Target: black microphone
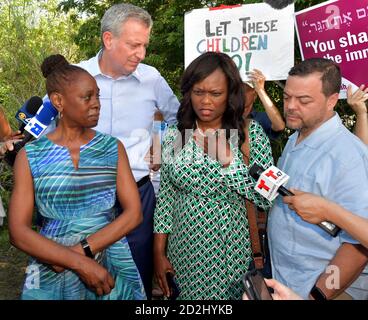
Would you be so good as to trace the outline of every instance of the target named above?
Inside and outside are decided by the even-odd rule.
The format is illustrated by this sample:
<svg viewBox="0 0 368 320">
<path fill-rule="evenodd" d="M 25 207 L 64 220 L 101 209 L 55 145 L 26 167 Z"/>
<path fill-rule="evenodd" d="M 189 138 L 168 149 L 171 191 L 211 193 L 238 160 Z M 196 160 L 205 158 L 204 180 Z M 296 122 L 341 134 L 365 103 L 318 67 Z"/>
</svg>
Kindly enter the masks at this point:
<svg viewBox="0 0 368 320">
<path fill-rule="evenodd" d="M 4 159 L 10 166 L 13 166 L 17 153 L 30 141 L 34 139 L 38 139 L 45 131 L 57 115 L 57 111 L 48 98 L 42 103 L 35 116 L 28 120 L 27 124 L 24 128 L 24 137 L 21 141 L 14 144 L 14 149 L 11 151 L 9 151 L 5 154 Z"/>
<path fill-rule="evenodd" d="M 263 0 L 263 2 L 268 4 L 273 8 L 279 10 L 283 9 L 289 5 L 295 2 L 293 1 L 295 0 Z"/>
<path fill-rule="evenodd" d="M 13 150 L 8 150 L 5 154 L 3 159 L 8 165 L 12 167 L 14 164 L 17 153 L 25 146 L 25 144 L 32 140 L 33 140 L 34 137 L 28 132 L 26 130 L 24 133 L 24 137 L 21 141 L 14 143 L 13 144 Z"/>
<path fill-rule="evenodd" d="M 320 223 L 317 225 L 332 236 L 336 237 L 338 233 L 341 229 L 337 226 L 328 221 L 324 221 Z M 254 178 L 257 182 L 258 181 L 262 174 L 269 170 L 265 170 L 256 164 L 255 164 L 250 168 L 249 172 L 250 176 Z M 282 196 L 292 196 L 296 195 L 282 185 L 280 185 L 279 187 L 278 185 L 277 193 L 278 193 Z M 275 177 L 272 175 L 266 175 L 269 177 Z M 280 172 L 282 171 L 278 169 Z"/>
<path fill-rule="evenodd" d="M 18 130 L 22 132 L 23 133 L 25 127 L 28 123 L 30 119 L 34 117 L 39 109 L 42 105 L 43 103 L 42 99 L 38 96 L 33 96 L 24 103 L 22 107 L 18 110 L 15 116 L 15 118 L 19 121 L 20 125 Z"/>
</svg>

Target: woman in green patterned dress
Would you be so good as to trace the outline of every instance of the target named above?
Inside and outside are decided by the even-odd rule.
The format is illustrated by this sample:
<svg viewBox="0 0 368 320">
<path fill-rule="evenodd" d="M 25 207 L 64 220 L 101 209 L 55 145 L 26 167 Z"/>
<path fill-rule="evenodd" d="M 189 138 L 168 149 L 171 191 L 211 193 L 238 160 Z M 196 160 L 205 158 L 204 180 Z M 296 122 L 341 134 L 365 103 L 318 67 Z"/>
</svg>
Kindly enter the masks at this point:
<svg viewBox="0 0 368 320">
<path fill-rule="evenodd" d="M 107 299 L 117 300 L 146 298 L 143 285 L 129 248 L 125 235 L 136 227 L 142 220 L 139 195 L 123 145 L 116 138 L 91 130 L 98 122 L 100 109 L 99 92 L 95 79 L 84 69 L 71 65 L 59 54 L 46 59 L 42 66 L 43 74 L 47 77 L 46 88 L 51 101 L 60 114 L 60 120 L 57 127 L 54 131 L 27 145 L 18 153 L 14 167 L 14 186 L 10 203 L 9 216 L 9 226 L 11 241 L 14 245 L 32 257 L 26 271 L 27 275 L 23 289 L 22 299 L 51 299 L 56 300 Z M 40 235 L 32 229 L 32 215 L 35 203 L 44 220 Z M 124 209 L 123 213 L 114 219 L 116 194 Z"/>
<path fill-rule="evenodd" d="M 165 275 L 168 272 L 174 273 L 181 291 L 179 299 L 241 299 L 243 291 L 241 279 L 251 260 L 251 249 L 245 205 L 246 198 L 265 210 L 272 205 L 254 191 L 255 182 L 248 173 L 248 168 L 243 159 L 248 153 L 250 166 L 255 163 L 263 167 L 268 167 L 273 164 L 269 141 L 258 122 L 251 121 L 247 129 L 243 117 L 244 100 L 243 83 L 237 68 L 231 58 L 223 53 L 204 53 L 192 62 L 185 71 L 182 80 L 181 89 L 183 97 L 178 113 L 178 126 L 168 128 L 163 147 L 160 190 L 154 218 L 154 253 L 155 275 L 158 283 L 166 296 L 170 294 Z"/>
</svg>

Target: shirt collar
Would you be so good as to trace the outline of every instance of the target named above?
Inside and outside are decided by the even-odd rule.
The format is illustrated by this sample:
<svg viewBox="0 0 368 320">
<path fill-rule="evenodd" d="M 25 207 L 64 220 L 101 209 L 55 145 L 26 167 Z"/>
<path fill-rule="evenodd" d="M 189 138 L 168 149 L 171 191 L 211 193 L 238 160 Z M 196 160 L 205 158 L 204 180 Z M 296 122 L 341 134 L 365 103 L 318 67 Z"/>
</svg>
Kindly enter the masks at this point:
<svg viewBox="0 0 368 320">
<path fill-rule="evenodd" d="M 330 119 L 324 123 L 307 137 L 306 139 L 296 146 L 297 147 L 305 145 L 313 149 L 317 149 L 326 141 L 337 134 L 338 131 L 342 124 L 342 121 L 338 114 L 335 111 L 335 115 Z M 293 141 L 294 147 L 299 134 L 299 132 L 297 132 L 292 135 Z"/>
<path fill-rule="evenodd" d="M 110 76 L 105 74 L 102 72 L 99 63 L 100 58 L 101 60 L 103 49 L 101 49 L 97 54 L 96 56 L 92 58 L 90 73 L 93 77 L 100 75 L 111 78 Z M 140 64 L 139 64 L 136 70 L 131 74 L 127 76 L 122 76 L 116 79 L 116 80 L 125 79 L 132 77 L 136 78 L 140 83 L 142 79 L 142 76 L 140 70 Z"/>
</svg>

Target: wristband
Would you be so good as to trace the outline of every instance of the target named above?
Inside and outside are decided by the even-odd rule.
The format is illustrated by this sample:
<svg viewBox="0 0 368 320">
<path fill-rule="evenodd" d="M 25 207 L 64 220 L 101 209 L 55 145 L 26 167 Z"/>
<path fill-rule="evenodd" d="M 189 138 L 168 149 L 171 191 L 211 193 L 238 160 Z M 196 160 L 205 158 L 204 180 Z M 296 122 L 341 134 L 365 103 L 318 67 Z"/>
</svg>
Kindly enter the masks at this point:
<svg viewBox="0 0 368 320">
<path fill-rule="evenodd" d="M 86 256 L 92 259 L 94 259 L 94 256 L 86 239 L 82 239 L 80 242 L 81 245 L 83 249 Z"/>
<path fill-rule="evenodd" d="M 320 288 L 319 288 L 315 285 L 314 285 L 310 293 L 311 296 L 317 301 L 323 301 L 327 300 L 327 298 Z"/>
</svg>

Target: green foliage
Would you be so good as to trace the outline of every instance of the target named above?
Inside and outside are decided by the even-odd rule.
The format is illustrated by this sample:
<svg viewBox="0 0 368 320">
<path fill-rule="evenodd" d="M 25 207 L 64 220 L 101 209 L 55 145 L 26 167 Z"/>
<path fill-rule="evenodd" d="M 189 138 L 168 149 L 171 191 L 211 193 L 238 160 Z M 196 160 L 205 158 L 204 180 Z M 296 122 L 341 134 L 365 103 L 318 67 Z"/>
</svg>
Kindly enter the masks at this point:
<svg viewBox="0 0 368 320">
<path fill-rule="evenodd" d="M 78 60 L 77 49 L 70 36 L 75 32 L 77 23 L 72 23 L 67 14 L 61 14 L 56 10 L 57 0 L 44 0 L 40 1 L 32 0 L 9 0 L 3 2 L 0 8 L 0 29 L 2 36 L 0 39 L 0 66 L 1 70 L 0 83 L 0 102 L 4 107 L 14 129 L 16 126 L 14 115 L 18 107 L 31 96 L 36 95 L 42 96 L 45 94 L 44 81 L 40 70 L 40 66 L 44 58 L 49 55 L 55 53 L 60 53 L 72 60 Z"/>
<path fill-rule="evenodd" d="M 73 42 L 71 36 L 76 32 L 79 22 L 69 19 L 70 14 L 61 14 L 56 9 L 58 0 L 7 0 L 1 2 L 0 7 L 0 102 L 14 130 L 18 125 L 14 116 L 19 107 L 28 99 L 35 95 L 44 96 L 45 92 L 44 84 L 45 80 L 40 72 L 40 65 L 45 57 L 54 53 L 61 53 L 71 61 L 79 60 L 78 48 Z M 0 194 L 6 210 L 12 184 L 12 171 L 1 161 L 0 166 L 0 175 L 1 179 Z"/>
</svg>

